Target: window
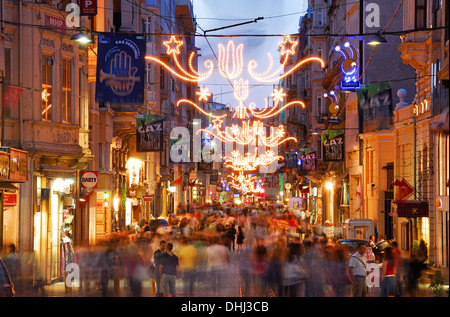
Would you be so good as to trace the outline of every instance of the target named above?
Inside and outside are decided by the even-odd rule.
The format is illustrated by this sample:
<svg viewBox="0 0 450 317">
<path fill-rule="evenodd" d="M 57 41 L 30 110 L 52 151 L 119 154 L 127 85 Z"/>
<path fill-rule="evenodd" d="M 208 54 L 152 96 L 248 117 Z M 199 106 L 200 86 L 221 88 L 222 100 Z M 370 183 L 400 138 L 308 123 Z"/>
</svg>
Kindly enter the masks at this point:
<svg viewBox="0 0 450 317">
<path fill-rule="evenodd" d="M 63 70 L 62 87 L 62 98 L 61 102 L 62 104 L 62 122 L 72 124 L 72 65 L 71 67 L 72 60 L 68 59 L 63 59 L 62 72 Z"/>
<path fill-rule="evenodd" d="M 41 92 L 42 110 L 42 120 L 47 121 L 52 121 L 53 117 L 52 115 L 53 111 L 52 102 L 52 77 L 53 79 L 52 72 L 53 60 L 51 56 L 43 53 L 41 62 L 42 64 L 42 88 Z"/>
<path fill-rule="evenodd" d="M 4 81 L 6 84 L 10 84 L 11 82 L 11 62 L 12 64 L 11 55 L 11 49 L 9 48 L 5 48 L 5 66 Z"/>
<path fill-rule="evenodd" d="M 426 28 L 427 26 L 426 16 L 427 12 L 426 7 L 427 9 L 427 0 L 415 0 L 415 28 L 418 29 Z"/>
<path fill-rule="evenodd" d="M 432 91 L 435 89 L 438 83 L 438 79 L 437 74 L 439 72 L 440 68 L 440 60 L 438 59 L 437 58 L 436 62 L 431 64 L 431 87 Z"/>
<path fill-rule="evenodd" d="M 318 93 L 317 98 L 317 116 L 320 117 L 321 117 L 322 113 L 323 113 L 322 108 L 322 94 Z"/>
<path fill-rule="evenodd" d="M 323 9 L 321 8 L 322 9 L 318 9 L 317 14 L 317 26 L 323 26 Z"/>
<path fill-rule="evenodd" d="M 440 4 L 441 0 L 432 0 L 432 27 L 439 27 L 440 25 L 438 17 L 438 12 L 440 8 Z"/>
</svg>

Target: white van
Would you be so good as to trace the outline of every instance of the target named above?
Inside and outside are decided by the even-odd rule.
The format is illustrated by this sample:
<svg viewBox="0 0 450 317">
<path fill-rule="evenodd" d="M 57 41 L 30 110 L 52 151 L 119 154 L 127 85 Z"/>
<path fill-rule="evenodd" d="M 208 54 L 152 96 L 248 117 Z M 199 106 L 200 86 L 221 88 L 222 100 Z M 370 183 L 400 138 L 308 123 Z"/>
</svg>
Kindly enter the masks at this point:
<svg viewBox="0 0 450 317">
<path fill-rule="evenodd" d="M 370 219 L 361 219 L 356 218 L 352 219 L 348 219 L 345 221 L 345 225 L 343 229 L 344 234 L 344 238 L 349 239 L 360 239 L 368 241 L 371 235 L 375 235 L 375 226 L 374 222 Z"/>
</svg>

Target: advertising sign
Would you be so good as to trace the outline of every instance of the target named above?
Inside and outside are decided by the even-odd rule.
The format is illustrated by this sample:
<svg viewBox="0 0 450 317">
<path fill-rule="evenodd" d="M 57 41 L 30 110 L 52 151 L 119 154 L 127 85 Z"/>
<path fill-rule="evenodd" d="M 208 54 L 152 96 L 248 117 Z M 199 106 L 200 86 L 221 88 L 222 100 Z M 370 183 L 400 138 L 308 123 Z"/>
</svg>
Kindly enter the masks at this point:
<svg viewBox="0 0 450 317">
<path fill-rule="evenodd" d="M 8 207 L 16 206 L 17 204 L 17 194 L 4 193 L 3 196 L 3 206 L 10 206 Z"/>
<path fill-rule="evenodd" d="M 392 122 L 393 114 L 393 106 L 391 85 L 388 81 L 384 83 L 373 83 L 364 85 L 366 88 L 357 90 L 358 109 L 360 129 L 361 133 L 385 129 L 389 129 Z"/>
<path fill-rule="evenodd" d="M 111 34 L 100 34 L 98 41 L 97 68 L 96 89 L 96 101 L 101 102 L 124 103 L 135 103 L 140 104 L 144 102 L 144 79 L 145 63 L 146 45 L 144 36 L 138 36 Z"/>
<path fill-rule="evenodd" d="M 340 161 L 344 160 L 344 130 L 340 129 L 336 130 L 329 130 L 322 134 L 323 158 L 324 161 Z"/>
<path fill-rule="evenodd" d="M 84 16 L 93 16 L 97 15 L 97 0 L 82 0 L 80 1 L 81 7 L 81 15 Z"/>
<path fill-rule="evenodd" d="M 97 187 L 98 179 L 98 172 L 87 171 L 85 172 L 81 172 L 81 182 L 82 188 L 95 188 Z"/>
<path fill-rule="evenodd" d="M 316 169 L 316 150 L 314 149 L 304 149 L 300 150 L 301 170 L 306 171 L 315 171 Z"/>
</svg>

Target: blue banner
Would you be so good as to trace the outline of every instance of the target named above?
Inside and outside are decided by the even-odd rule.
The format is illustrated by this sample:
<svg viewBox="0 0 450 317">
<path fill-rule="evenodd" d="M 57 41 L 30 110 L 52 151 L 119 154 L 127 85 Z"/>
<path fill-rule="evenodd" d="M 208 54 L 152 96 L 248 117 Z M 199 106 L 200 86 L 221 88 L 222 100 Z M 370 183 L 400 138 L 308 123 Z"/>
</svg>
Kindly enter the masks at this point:
<svg viewBox="0 0 450 317">
<path fill-rule="evenodd" d="M 145 62 L 146 46 L 145 37 L 139 36 L 108 34 L 100 34 L 98 42 L 97 63 L 96 90 L 96 102 L 129 103 L 144 103 L 144 82 Z"/>
</svg>

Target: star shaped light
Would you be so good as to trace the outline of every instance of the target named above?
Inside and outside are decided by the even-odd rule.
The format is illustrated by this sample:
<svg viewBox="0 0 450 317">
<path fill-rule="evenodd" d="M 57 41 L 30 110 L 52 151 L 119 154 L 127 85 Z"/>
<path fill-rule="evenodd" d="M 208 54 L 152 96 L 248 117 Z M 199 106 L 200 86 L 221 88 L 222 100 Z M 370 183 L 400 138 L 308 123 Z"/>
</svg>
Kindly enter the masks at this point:
<svg viewBox="0 0 450 317">
<path fill-rule="evenodd" d="M 180 54 L 180 50 L 179 48 L 183 45 L 183 41 L 181 40 L 177 40 L 175 36 L 171 36 L 170 40 L 168 41 L 164 41 L 163 44 L 164 45 L 167 47 L 167 54 L 169 55 L 173 54 L 178 55 Z"/>
<path fill-rule="evenodd" d="M 216 119 L 212 120 L 213 124 L 215 127 L 219 127 L 220 128 L 222 126 L 223 120 L 222 120 L 219 118 L 214 118 Z"/>
<path fill-rule="evenodd" d="M 42 91 L 41 96 L 41 97 L 44 102 L 48 102 L 48 98 L 51 94 L 47 92 L 47 89 L 46 88 Z"/>
<path fill-rule="evenodd" d="M 276 103 L 281 102 L 283 102 L 284 98 L 287 95 L 284 92 L 283 88 L 279 88 L 281 89 L 274 89 L 274 90 L 271 96 L 273 97 L 273 99 Z"/>
<path fill-rule="evenodd" d="M 208 88 L 206 87 L 200 87 L 200 90 L 195 93 L 199 96 L 198 99 L 199 101 L 203 101 L 207 102 L 209 97 L 211 96 L 211 93 L 208 92 Z"/>
<path fill-rule="evenodd" d="M 297 45 L 298 45 L 298 41 L 296 41 L 292 40 L 288 35 L 287 37 L 285 37 L 284 41 L 279 43 L 279 46 L 281 50 L 281 55 L 283 56 L 287 54 L 286 58 L 287 57 L 290 55 L 294 55 L 295 54 Z"/>
</svg>

